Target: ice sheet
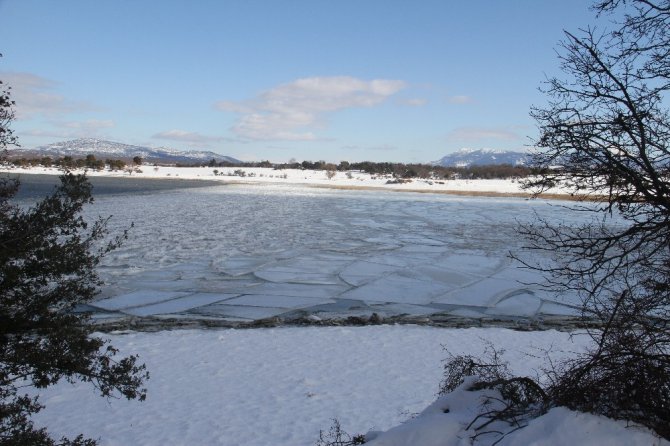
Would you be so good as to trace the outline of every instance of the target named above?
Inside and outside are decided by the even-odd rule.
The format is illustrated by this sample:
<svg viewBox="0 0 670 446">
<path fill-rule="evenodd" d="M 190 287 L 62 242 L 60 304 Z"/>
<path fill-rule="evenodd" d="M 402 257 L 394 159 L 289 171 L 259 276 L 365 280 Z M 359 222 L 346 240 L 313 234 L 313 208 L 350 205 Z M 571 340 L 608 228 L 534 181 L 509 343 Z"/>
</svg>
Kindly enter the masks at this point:
<svg viewBox="0 0 670 446">
<path fill-rule="evenodd" d="M 215 305 L 204 306 L 194 311 L 195 313 L 210 316 L 215 316 L 228 319 L 239 320 L 255 320 L 267 318 L 279 315 L 288 312 L 286 308 L 263 307 L 251 306 L 237 306 L 233 305 L 213 304 Z"/>
<path fill-rule="evenodd" d="M 442 295 L 434 299 L 433 302 L 437 303 L 457 305 L 473 305 L 485 307 L 490 307 L 494 306 L 502 299 L 510 294 L 522 289 L 521 285 L 514 281 L 502 279 L 495 279 L 488 278 L 479 281 L 473 284 Z"/>
<path fill-rule="evenodd" d="M 339 277 L 347 283 L 353 286 L 359 286 L 373 280 L 381 277 L 392 272 L 396 271 L 399 267 L 391 265 L 361 260 L 362 261 L 357 261 L 347 266 L 340 272 Z"/>
<path fill-rule="evenodd" d="M 529 317 L 535 316 L 542 304 L 542 301 L 533 293 L 526 290 L 519 290 L 509 294 L 496 303 L 494 307 L 488 309 L 486 313 L 492 315 L 524 316 Z"/>
<path fill-rule="evenodd" d="M 235 294 L 217 294 L 197 293 L 186 296 L 177 298 L 154 304 L 137 307 L 122 309 L 121 311 L 126 314 L 143 317 L 153 315 L 162 314 L 179 313 L 191 309 L 230 299 L 239 296 Z"/>
<path fill-rule="evenodd" d="M 212 267 L 215 269 L 232 276 L 238 276 L 252 273 L 269 262 L 267 258 L 260 258 L 256 256 L 244 256 L 246 257 L 237 256 L 235 257 L 220 259 L 216 259 L 212 261 Z"/>
<path fill-rule="evenodd" d="M 341 297 L 349 299 L 357 299 L 369 302 L 387 302 L 402 303 L 429 304 L 432 300 L 432 298 L 443 293 L 450 288 L 446 285 L 438 282 L 422 281 L 400 274 L 391 274 L 342 294 Z"/>
<path fill-rule="evenodd" d="M 218 308 L 220 317 L 240 318 L 269 317 L 298 307 L 305 311 L 341 311 L 346 302 L 359 302 L 358 308 L 383 305 L 385 313 L 429 314 L 441 305 L 458 305 L 471 309 L 478 306 L 492 314 L 527 316 L 567 312 L 561 303 L 575 304 L 576 296 L 551 297 L 537 287 L 543 278 L 535 272 L 519 269 L 507 255 L 524 243 L 516 231 L 518 223 L 538 216 L 576 222 L 580 217 L 567 214 L 565 209 L 534 200 L 469 198 L 425 194 L 327 190 L 292 187 L 242 185 L 183 190 L 137 195 L 101 196 L 88 211 L 91 216 L 117 214 L 110 222 L 110 230 L 117 233 L 135 223 L 125 244 L 104 258 L 99 272 L 106 285 L 94 306 L 107 311 L 124 311 L 138 316 L 177 313 L 198 314 Z M 190 295 L 239 295 L 245 305 L 209 305 L 208 298 L 180 299 Z M 508 295 L 527 289 L 525 297 L 505 299 Z M 253 312 L 246 308 L 253 301 Z M 543 303 L 555 299 L 559 304 Z"/>
<path fill-rule="evenodd" d="M 92 306 L 106 310 L 111 311 L 154 304 L 187 295 L 187 293 L 159 291 L 153 290 L 140 290 L 129 293 L 89 303 Z"/>
<path fill-rule="evenodd" d="M 333 303 L 334 301 L 330 299 L 323 299 L 303 297 L 268 295 L 245 295 L 228 300 L 225 304 L 234 305 L 261 307 L 269 307 L 290 309 L 294 309 L 326 304 L 329 303 Z"/>
<path fill-rule="evenodd" d="M 328 298 L 339 295 L 348 289 L 348 286 L 336 285 L 322 285 L 316 286 L 307 284 L 285 283 L 269 283 L 265 282 L 248 289 L 242 294 L 259 294 L 279 296 L 289 296 L 315 298 Z"/>
</svg>

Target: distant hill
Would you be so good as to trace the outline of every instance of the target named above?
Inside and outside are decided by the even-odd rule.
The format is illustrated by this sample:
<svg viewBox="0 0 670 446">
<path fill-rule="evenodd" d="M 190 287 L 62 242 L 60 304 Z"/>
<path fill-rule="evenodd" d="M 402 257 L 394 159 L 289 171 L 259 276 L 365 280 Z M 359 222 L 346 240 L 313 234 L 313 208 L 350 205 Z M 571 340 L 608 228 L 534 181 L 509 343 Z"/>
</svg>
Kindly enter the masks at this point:
<svg viewBox="0 0 670 446">
<path fill-rule="evenodd" d="M 88 138 L 59 142 L 30 149 L 18 149 L 10 151 L 10 156 L 32 157 L 41 156 L 57 157 L 62 156 L 83 157 L 92 153 L 97 159 L 131 159 L 136 156 L 141 157 L 145 162 L 156 163 L 197 163 L 206 162 L 212 159 L 221 162 L 240 163 L 241 161 L 231 157 L 222 155 L 209 151 L 180 151 L 168 148 L 153 148 L 131 145 L 110 141 Z"/>
<path fill-rule="evenodd" d="M 432 162 L 433 165 L 438 165 L 448 167 L 462 167 L 488 165 L 510 164 L 511 165 L 527 165 L 529 155 L 524 152 L 487 149 L 462 149 L 453 153 L 447 155 L 436 161 Z"/>
</svg>

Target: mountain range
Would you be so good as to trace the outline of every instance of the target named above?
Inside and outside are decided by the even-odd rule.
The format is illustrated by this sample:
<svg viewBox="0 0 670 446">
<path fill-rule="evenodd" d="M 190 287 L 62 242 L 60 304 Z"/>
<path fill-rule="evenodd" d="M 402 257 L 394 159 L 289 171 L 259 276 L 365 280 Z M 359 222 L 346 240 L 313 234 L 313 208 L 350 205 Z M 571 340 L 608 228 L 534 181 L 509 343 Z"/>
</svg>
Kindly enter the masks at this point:
<svg viewBox="0 0 670 446">
<path fill-rule="evenodd" d="M 524 165 L 528 164 L 529 155 L 525 152 L 488 149 L 469 149 L 465 148 L 451 153 L 432 163 L 434 165 L 449 167 L 462 167 L 486 165 L 508 164 L 513 165 Z"/>
<path fill-rule="evenodd" d="M 241 163 L 241 161 L 229 156 L 222 155 L 209 151 L 184 151 L 168 148 L 154 148 L 91 138 L 83 138 L 53 143 L 36 147 L 32 149 L 17 149 L 10 151 L 9 155 L 13 157 L 40 157 L 47 156 L 51 157 L 70 156 L 77 158 L 92 154 L 99 159 L 120 159 L 129 160 L 137 156 L 141 157 L 145 162 L 152 163 L 172 164 L 177 163 L 204 163 L 213 159 L 217 162 Z M 528 165 L 528 154 L 524 152 L 489 149 L 471 149 L 465 148 L 444 156 L 430 164 L 448 167 L 461 167 L 504 164 L 517 165 Z"/>
<path fill-rule="evenodd" d="M 54 143 L 29 149 L 17 149 L 10 152 L 10 156 L 34 157 L 48 156 L 52 157 L 61 156 L 83 157 L 90 154 L 100 159 L 131 159 L 137 156 L 141 157 L 145 162 L 156 163 L 202 163 L 213 159 L 217 162 L 241 163 L 241 161 L 231 157 L 222 155 L 209 151 L 183 151 L 167 148 L 153 148 L 90 138 L 84 138 Z"/>
</svg>

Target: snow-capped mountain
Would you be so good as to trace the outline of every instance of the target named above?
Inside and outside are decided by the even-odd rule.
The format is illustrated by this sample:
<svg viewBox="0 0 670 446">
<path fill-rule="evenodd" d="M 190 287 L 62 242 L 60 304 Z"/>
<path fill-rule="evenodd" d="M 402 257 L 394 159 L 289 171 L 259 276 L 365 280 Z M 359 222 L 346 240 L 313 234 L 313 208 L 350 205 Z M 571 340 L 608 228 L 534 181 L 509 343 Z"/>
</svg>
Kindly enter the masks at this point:
<svg viewBox="0 0 670 446">
<path fill-rule="evenodd" d="M 234 158 L 209 151 L 183 151 L 167 148 L 152 148 L 90 138 L 85 138 L 59 142 L 26 150 L 20 149 L 14 151 L 15 156 L 24 151 L 26 155 L 35 156 L 66 156 L 81 157 L 91 154 L 100 159 L 110 158 L 117 159 L 127 159 L 138 156 L 147 162 L 171 163 L 180 162 L 186 163 L 193 162 L 204 162 L 213 159 L 219 162 L 239 163 L 240 161 Z"/>
<path fill-rule="evenodd" d="M 480 165 L 496 165 L 500 164 L 521 165 L 527 164 L 529 155 L 524 152 L 489 149 L 471 149 L 465 148 L 447 155 L 436 161 L 432 162 L 433 165 L 438 165 L 448 167 L 464 167 Z"/>
</svg>

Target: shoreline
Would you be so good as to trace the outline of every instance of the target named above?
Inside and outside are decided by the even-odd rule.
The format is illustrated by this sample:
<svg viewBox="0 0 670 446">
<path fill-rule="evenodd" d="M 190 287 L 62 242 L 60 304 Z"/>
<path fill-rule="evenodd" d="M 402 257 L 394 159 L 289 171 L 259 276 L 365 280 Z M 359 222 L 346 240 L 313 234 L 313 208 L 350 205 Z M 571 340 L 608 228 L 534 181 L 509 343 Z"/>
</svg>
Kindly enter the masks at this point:
<svg viewBox="0 0 670 446">
<path fill-rule="evenodd" d="M 349 327 L 374 326 L 412 325 L 451 329 L 484 328 L 503 328 L 518 331 L 540 331 L 553 330 L 567 332 L 584 329 L 599 329 L 603 324 L 595 320 L 587 320 L 579 316 L 547 316 L 540 318 L 519 317 L 515 318 L 497 318 L 493 317 L 477 318 L 438 314 L 423 316 L 415 316 L 401 315 L 384 317 L 374 313 L 370 316 L 344 316 L 320 319 L 307 316 L 294 318 L 273 317 L 249 321 L 239 321 L 215 318 L 174 317 L 174 315 L 162 317 L 145 317 L 129 316 L 125 318 L 108 321 L 102 320 L 90 320 L 90 326 L 97 331 L 108 333 L 121 331 L 152 332 L 168 330 L 213 329 L 251 329 L 297 327 L 330 327 L 345 326 Z"/>
<path fill-rule="evenodd" d="M 203 182 L 202 186 L 231 185 L 273 185 L 296 186 L 335 190 L 398 192 L 476 197 L 538 199 L 574 201 L 599 201 L 600 197 L 575 196 L 560 190 L 553 190 L 538 195 L 522 190 L 518 180 L 487 179 L 467 180 L 459 179 L 442 181 L 414 179 L 405 183 L 387 183 L 390 178 L 373 176 L 363 172 L 353 171 L 346 174 L 339 172 L 335 178 L 328 179 L 323 171 L 295 170 L 275 170 L 271 168 L 243 168 L 225 171 L 207 167 L 180 167 L 146 166 L 142 171 L 130 174 L 123 171 L 96 171 L 79 169 L 71 171 L 78 174 L 83 173 L 90 178 L 106 178 L 124 181 L 140 181 L 149 184 L 155 180 L 186 184 L 192 182 Z M 0 167 L 0 174 L 19 175 L 59 176 L 64 172 L 59 169 L 39 167 L 33 168 L 14 168 Z M 199 187 L 190 183 L 188 187 Z M 244 176 L 239 175 L 240 171 L 244 172 Z"/>
</svg>

